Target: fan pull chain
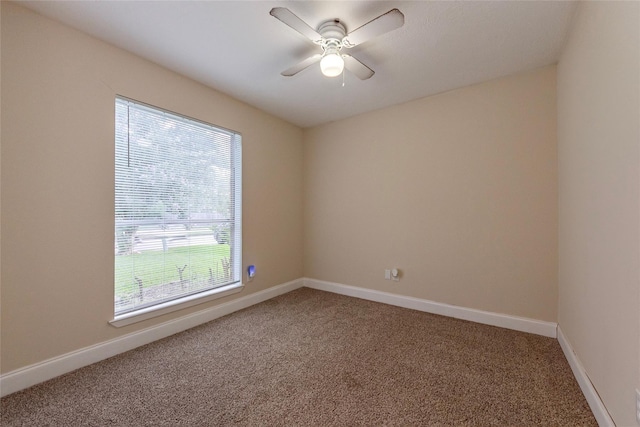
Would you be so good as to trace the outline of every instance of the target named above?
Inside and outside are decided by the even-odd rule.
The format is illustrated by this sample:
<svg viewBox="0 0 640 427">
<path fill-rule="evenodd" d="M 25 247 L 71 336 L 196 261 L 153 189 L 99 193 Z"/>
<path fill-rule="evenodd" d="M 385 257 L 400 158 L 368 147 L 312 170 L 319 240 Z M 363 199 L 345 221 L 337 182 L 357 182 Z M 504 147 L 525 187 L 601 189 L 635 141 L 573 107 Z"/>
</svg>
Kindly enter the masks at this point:
<svg viewBox="0 0 640 427">
<path fill-rule="evenodd" d="M 343 67 L 342 76 L 342 87 L 345 87 L 345 72 Z"/>
</svg>

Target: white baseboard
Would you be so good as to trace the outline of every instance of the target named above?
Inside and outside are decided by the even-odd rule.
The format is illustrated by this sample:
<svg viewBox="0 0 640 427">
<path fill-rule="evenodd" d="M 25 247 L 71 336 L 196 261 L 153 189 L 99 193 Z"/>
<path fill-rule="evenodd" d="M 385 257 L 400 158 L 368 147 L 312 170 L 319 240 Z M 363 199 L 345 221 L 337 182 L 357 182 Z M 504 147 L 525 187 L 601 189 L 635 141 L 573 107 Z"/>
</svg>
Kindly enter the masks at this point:
<svg viewBox="0 0 640 427">
<path fill-rule="evenodd" d="M 563 333 L 560 325 L 558 328 L 558 341 L 578 383 L 600 427 L 615 427 L 615 424 L 596 390 L 589 378 L 580 360 L 577 356 L 571 345 Z"/>
<path fill-rule="evenodd" d="M 428 300 L 351 286 L 337 283 L 323 281 L 307 278 L 303 278 L 304 286 L 311 288 L 340 294 L 411 309 L 475 322 L 544 336 L 553 338 L 557 338 L 557 323 L 549 322 L 473 309 L 440 303 Z"/>
<path fill-rule="evenodd" d="M 84 348 L 29 366 L 10 372 L 0 376 L 0 396 L 4 396 L 61 375 L 119 354 L 199 325 L 286 293 L 299 288 L 303 286 L 303 279 L 298 279 L 261 291 L 203 310 L 104 342 Z"/>
</svg>

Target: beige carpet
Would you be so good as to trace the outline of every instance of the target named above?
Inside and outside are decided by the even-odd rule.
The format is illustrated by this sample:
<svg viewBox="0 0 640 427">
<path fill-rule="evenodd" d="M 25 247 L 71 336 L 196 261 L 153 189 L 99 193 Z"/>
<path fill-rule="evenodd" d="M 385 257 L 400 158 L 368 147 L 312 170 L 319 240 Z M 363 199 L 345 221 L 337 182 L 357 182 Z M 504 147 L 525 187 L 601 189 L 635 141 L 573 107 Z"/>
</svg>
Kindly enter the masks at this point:
<svg viewBox="0 0 640 427">
<path fill-rule="evenodd" d="M 316 426 L 343 425 L 502 426 L 597 426 L 556 340 L 303 288 L 244 310 L 3 398 L 0 403 L 2 426 L 148 426 L 293 425 Z"/>
</svg>

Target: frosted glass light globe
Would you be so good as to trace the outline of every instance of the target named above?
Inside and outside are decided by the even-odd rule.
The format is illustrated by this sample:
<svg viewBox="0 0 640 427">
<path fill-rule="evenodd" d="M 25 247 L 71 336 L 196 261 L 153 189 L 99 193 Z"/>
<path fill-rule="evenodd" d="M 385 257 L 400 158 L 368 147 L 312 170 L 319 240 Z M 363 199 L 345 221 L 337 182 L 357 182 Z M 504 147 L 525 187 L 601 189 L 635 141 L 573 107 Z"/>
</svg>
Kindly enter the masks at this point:
<svg viewBox="0 0 640 427">
<path fill-rule="evenodd" d="M 341 74 L 344 68 L 344 59 L 337 53 L 329 53 L 324 55 L 320 62 L 321 71 L 325 76 L 329 77 L 333 77 L 337 76 Z"/>
</svg>

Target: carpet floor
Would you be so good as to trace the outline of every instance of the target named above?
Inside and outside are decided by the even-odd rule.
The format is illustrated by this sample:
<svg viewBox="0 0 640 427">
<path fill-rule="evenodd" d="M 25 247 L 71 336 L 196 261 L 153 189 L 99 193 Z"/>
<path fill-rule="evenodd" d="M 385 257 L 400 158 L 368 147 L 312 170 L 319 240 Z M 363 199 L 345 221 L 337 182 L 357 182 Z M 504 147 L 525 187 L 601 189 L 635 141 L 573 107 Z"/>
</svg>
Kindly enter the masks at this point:
<svg viewBox="0 0 640 427">
<path fill-rule="evenodd" d="M 391 425 L 452 426 L 598 426 L 555 339 L 454 319 L 315 290 L 303 288 L 2 398 L 0 402 L 2 426 L 215 426 L 236 425 L 259 426 L 357 426 Z"/>
</svg>

